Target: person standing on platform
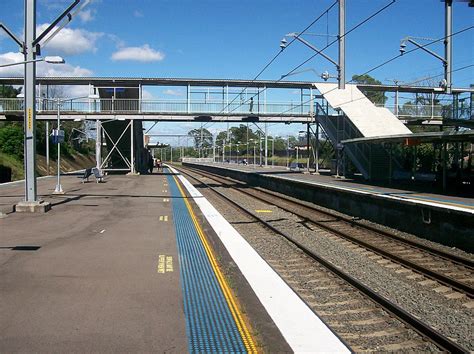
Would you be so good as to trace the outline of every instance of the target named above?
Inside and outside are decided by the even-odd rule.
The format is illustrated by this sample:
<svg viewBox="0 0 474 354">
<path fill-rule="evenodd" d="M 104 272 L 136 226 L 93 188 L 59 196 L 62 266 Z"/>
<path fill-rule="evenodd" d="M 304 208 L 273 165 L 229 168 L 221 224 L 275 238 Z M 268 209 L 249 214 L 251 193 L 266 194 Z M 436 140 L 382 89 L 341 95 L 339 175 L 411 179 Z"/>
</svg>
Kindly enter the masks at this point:
<svg viewBox="0 0 474 354">
<path fill-rule="evenodd" d="M 148 165 L 149 173 L 151 174 L 153 173 L 154 163 L 154 159 L 150 152 L 148 155 Z"/>
</svg>

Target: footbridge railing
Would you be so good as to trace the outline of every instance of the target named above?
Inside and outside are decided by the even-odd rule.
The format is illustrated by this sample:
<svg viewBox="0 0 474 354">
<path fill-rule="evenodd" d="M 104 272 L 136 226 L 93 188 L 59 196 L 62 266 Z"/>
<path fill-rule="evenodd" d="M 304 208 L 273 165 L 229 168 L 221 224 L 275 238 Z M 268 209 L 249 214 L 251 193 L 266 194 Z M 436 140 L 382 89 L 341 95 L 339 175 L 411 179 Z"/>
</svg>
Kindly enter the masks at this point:
<svg viewBox="0 0 474 354">
<path fill-rule="evenodd" d="M 73 100 L 67 101 L 62 100 L 61 108 L 61 112 L 72 114 L 124 113 L 131 114 L 184 114 L 195 115 L 199 114 L 238 115 L 247 114 L 293 116 L 308 116 L 310 113 L 310 105 L 291 102 L 276 102 L 256 103 L 237 102 L 227 103 L 224 101 L 206 100 L 149 100 L 127 99 L 89 99 Z M 21 112 L 23 109 L 23 98 L 0 98 L 0 113 L 10 113 Z M 44 114 L 56 114 L 57 109 L 55 102 L 50 100 L 38 99 L 36 106 L 38 112 Z"/>
</svg>

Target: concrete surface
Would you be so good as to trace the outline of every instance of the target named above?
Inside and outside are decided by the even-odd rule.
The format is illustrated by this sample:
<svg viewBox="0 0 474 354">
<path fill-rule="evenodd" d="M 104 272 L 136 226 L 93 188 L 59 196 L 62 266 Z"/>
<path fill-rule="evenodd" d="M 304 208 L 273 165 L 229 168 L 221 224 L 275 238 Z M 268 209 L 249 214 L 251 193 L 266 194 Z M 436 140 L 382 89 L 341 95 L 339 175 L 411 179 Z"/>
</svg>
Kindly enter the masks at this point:
<svg viewBox="0 0 474 354">
<path fill-rule="evenodd" d="M 382 187 L 354 181 L 349 179 L 336 179 L 330 176 L 295 173 L 280 167 L 270 168 L 264 168 L 232 164 L 208 163 L 193 164 L 183 163 L 189 165 L 240 180 L 254 186 L 258 186 L 285 194 L 357 217 L 365 219 L 425 238 L 451 247 L 455 247 L 470 253 L 474 252 L 474 240 L 471 233 L 474 228 L 474 199 Z"/>
<path fill-rule="evenodd" d="M 163 184 L 165 176 L 151 175 L 147 176 L 109 176 L 103 184 L 92 182 L 83 184 L 74 176 L 62 177 L 62 183 L 66 195 L 52 196 L 56 181 L 51 178 L 37 181 L 40 197 L 52 205 L 52 210 L 45 214 L 30 214 L 10 213 L 10 206 L 23 198 L 23 183 L 0 186 L 0 205 L 7 216 L 0 219 L 0 352 L 187 352 L 187 342 L 174 229 L 170 202 L 162 200 L 170 196 Z M 174 272 L 158 273 L 157 266 L 160 255 L 173 256 Z M 168 221 L 160 221 L 160 216 L 168 216 Z"/>
</svg>

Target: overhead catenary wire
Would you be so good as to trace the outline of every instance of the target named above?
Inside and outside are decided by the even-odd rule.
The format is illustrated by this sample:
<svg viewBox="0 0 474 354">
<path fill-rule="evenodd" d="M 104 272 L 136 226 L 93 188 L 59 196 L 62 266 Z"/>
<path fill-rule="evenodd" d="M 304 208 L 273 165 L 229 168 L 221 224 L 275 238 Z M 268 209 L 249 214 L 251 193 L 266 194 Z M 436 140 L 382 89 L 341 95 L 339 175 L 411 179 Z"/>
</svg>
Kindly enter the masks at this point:
<svg viewBox="0 0 474 354">
<path fill-rule="evenodd" d="M 452 37 L 456 35 L 460 34 L 474 28 L 474 26 L 468 26 L 458 31 L 454 32 L 449 36 L 444 36 L 439 38 L 419 47 L 416 47 L 408 51 L 403 54 L 399 54 L 371 68 L 358 76 L 366 75 L 378 69 L 383 66 L 388 64 L 401 57 L 431 45 L 439 42 L 445 40 L 445 38 Z M 290 108 L 290 109 L 280 113 L 280 116 L 291 111 L 300 107 L 310 102 L 312 99 L 311 97 L 310 99 L 294 106 Z M 337 87 L 326 92 L 326 94 L 333 91 L 337 89 Z M 348 81 L 347 80 L 346 84 L 350 83 L 354 81 L 354 79 L 352 79 Z M 458 68 L 457 71 L 464 69 L 465 68 Z M 473 65 L 469 65 L 469 67 Z"/>
<path fill-rule="evenodd" d="M 317 22 L 335 6 L 339 2 L 336 0 L 324 11 L 317 17 L 291 40 L 286 46 L 287 48 L 293 43 L 310 28 Z M 283 50 L 282 48 L 259 72 L 250 82 L 256 81 L 265 70 L 282 54 Z M 238 96 L 242 94 L 250 86 L 245 86 L 241 91 L 241 92 L 236 95 L 233 100 L 224 107 L 219 114 L 225 112 L 226 109 L 236 100 Z M 248 100 L 244 103 L 246 103 L 250 100 Z M 251 97 L 255 97 L 255 95 Z"/>
<path fill-rule="evenodd" d="M 410 86 L 417 83 L 432 79 L 443 76 L 445 74 L 443 73 L 435 75 L 424 77 L 424 78 L 413 81 L 406 85 Z M 451 70 L 450 72 L 448 70 L 448 73 L 451 73 L 457 72 L 474 66 L 474 64 L 470 64 L 462 67 Z"/>
<path fill-rule="evenodd" d="M 390 2 L 369 16 L 363 20 L 346 32 L 340 36 L 340 38 L 343 38 L 373 18 L 378 15 L 396 2 L 396 0 L 391 0 Z M 297 70 L 315 57 L 335 43 L 339 41 L 339 36 L 338 38 L 332 41 L 327 45 L 321 49 L 304 61 L 295 67 L 286 74 L 281 76 L 280 79 L 273 81 L 276 83 L 280 81 L 284 78 L 292 74 Z M 242 103 L 231 111 L 232 112 L 239 108 L 244 104 L 248 103 L 250 99 L 248 99 Z M 266 88 L 258 93 L 265 92 Z M 251 96 L 252 100 L 253 98 L 258 95 Z M 298 107 L 302 105 L 301 103 Z M 290 42 L 291 43 L 294 41 Z"/>
</svg>

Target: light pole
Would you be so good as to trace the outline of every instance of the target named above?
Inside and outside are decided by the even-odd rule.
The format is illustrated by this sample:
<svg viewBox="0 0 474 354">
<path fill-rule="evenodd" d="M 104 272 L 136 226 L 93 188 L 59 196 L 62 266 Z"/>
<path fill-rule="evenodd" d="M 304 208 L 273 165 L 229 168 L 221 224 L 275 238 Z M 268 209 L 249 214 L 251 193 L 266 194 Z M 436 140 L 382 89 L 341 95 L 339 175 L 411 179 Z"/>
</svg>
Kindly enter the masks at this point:
<svg viewBox="0 0 474 354">
<path fill-rule="evenodd" d="M 60 135 L 61 130 L 60 129 L 60 110 L 61 102 L 58 97 L 56 104 L 57 102 L 57 127 L 56 131 L 57 151 L 57 181 L 55 191 L 52 193 L 57 194 L 64 194 L 60 181 L 60 153 L 61 139 L 64 139 L 64 135 Z"/>
<path fill-rule="evenodd" d="M 25 187 L 25 201 L 17 203 L 16 211 L 29 212 L 44 212 L 50 209 L 50 204 L 38 200 L 37 191 L 36 174 L 36 153 L 35 149 L 36 139 L 36 109 L 35 105 L 36 77 L 36 56 L 41 54 L 41 46 L 45 45 L 89 2 L 87 0 L 74 12 L 71 11 L 79 4 L 81 0 L 76 0 L 36 38 L 36 0 L 24 0 L 25 12 L 24 41 L 19 40 L 5 25 L 0 24 L 0 28 L 4 30 L 19 46 L 24 56 L 24 92 L 25 96 L 24 105 L 24 121 L 25 141 L 24 145 Z M 66 20 L 64 24 L 60 25 L 63 20 Z"/>
<path fill-rule="evenodd" d="M 240 147 L 242 143 L 243 142 L 238 141 L 237 143 L 236 141 L 236 158 L 237 164 L 239 164 L 240 148 Z"/>
<path fill-rule="evenodd" d="M 55 132 L 53 132 L 53 137 L 55 137 L 57 146 L 57 181 L 55 189 L 53 193 L 56 194 L 63 194 L 65 193 L 62 187 L 60 180 L 60 150 L 61 144 L 64 140 L 64 132 L 60 130 L 60 112 L 61 106 L 64 102 L 84 98 L 94 99 L 98 99 L 100 97 L 97 95 L 87 95 L 89 96 L 81 97 L 63 99 L 57 98 L 55 100 L 57 108 L 57 127 Z M 51 99 L 46 98 L 47 101 Z M 97 135 L 100 132 L 96 132 Z"/>
<path fill-rule="evenodd" d="M 253 163 L 255 169 L 256 161 L 256 142 L 254 142 L 253 149 Z"/>
<path fill-rule="evenodd" d="M 272 141 L 272 169 L 274 166 L 274 139 L 276 138 L 271 139 Z"/>
<path fill-rule="evenodd" d="M 27 125 L 25 128 L 26 135 L 25 150 L 25 198 L 25 202 L 31 202 L 35 203 L 37 198 L 36 189 L 36 176 L 33 172 L 33 176 L 29 172 L 31 165 L 35 166 L 35 156 L 31 157 L 27 152 L 29 143 L 28 134 L 29 129 L 33 130 L 32 123 L 33 125 L 33 112 L 30 108 L 27 114 L 29 116 L 24 118 L 28 120 Z M 0 65 L 0 67 L 7 67 L 24 64 L 25 65 L 44 61 L 44 62 L 52 64 L 64 64 L 65 60 L 61 57 L 57 56 L 47 56 L 43 58 L 36 58 L 19 62 L 9 63 Z M 48 175 L 49 173 L 49 141 L 47 141 L 47 163 Z M 23 106 L 27 106 L 25 97 L 25 93 L 17 95 L 18 98 L 23 98 L 25 102 Z M 49 130 L 45 139 L 49 139 Z M 58 108 L 58 118 L 59 116 L 59 106 Z M 34 163 L 30 163 L 32 159 Z M 56 189 L 59 188 L 57 184 Z M 26 83 L 25 88 L 26 90 Z M 47 128 L 48 130 L 48 123 Z"/>
<path fill-rule="evenodd" d="M 286 166 L 288 169 L 289 165 L 289 135 L 287 135 L 287 161 Z"/>
</svg>

